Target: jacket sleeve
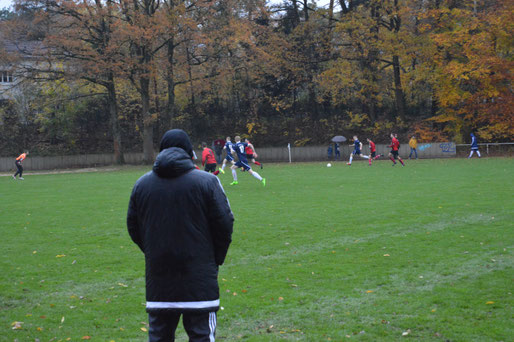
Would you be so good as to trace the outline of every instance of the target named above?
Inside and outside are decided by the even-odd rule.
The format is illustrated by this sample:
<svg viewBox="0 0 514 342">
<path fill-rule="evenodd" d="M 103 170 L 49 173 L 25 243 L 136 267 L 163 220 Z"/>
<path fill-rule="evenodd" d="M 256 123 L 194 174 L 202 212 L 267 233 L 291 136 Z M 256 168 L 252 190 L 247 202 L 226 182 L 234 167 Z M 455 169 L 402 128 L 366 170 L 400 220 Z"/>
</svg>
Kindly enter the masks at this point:
<svg viewBox="0 0 514 342">
<path fill-rule="evenodd" d="M 234 217 L 230 207 L 229 203 L 222 186 L 218 178 L 214 177 L 212 184 L 211 194 L 212 198 L 209 207 L 209 223 L 214 246 L 215 256 L 215 260 L 218 265 L 222 265 L 225 259 L 230 244 L 232 240 L 231 238 L 233 230 Z"/>
<path fill-rule="evenodd" d="M 135 186 L 130 197 L 127 215 L 127 224 L 128 232 L 131 238 L 136 245 L 143 251 L 143 244 L 142 240 L 140 236 L 140 229 L 138 221 L 137 211 L 136 198 L 136 186 Z"/>
</svg>

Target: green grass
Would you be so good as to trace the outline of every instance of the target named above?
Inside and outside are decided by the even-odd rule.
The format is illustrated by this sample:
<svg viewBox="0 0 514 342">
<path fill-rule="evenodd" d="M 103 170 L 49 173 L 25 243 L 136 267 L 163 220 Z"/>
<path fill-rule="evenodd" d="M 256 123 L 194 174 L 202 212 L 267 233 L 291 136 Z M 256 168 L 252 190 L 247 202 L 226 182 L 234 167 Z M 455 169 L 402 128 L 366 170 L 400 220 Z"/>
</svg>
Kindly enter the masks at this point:
<svg viewBox="0 0 514 342">
<path fill-rule="evenodd" d="M 391 167 L 389 161 L 379 161 L 369 168 L 365 162 L 357 162 L 349 167 L 340 162 L 327 169 L 324 163 L 266 165 L 260 173 L 268 179 L 265 189 L 251 175 L 239 173 L 239 186 L 230 186 L 231 172 L 220 176 L 236 218 L 232 245 L 225 264 L 220 271 L 220 285 L 223 310 L 219 312 L 217 336 L 220 341 L 344 341 L 348 340 L 369 341 L 509 341 L 514 336 L 512 250 L 514 242 L 514 159 L 407 161 L 407 167 Z M 90 335 L 92 341 L 145 341 L 144 276 L 144 258 L 126 233 L 125 218 L 128 200 L 133 184 L 149 168 L 128 168 L 115 172 L 45 175 L 26 175 L 24 182 L 0 177 L 0 227 L 2 255 L 0 259 L 0 341 L 77 341 Z M 21 330 L 11 330 L 14 321 L 23 322 Z M 178 328 L 179 341 L 186 341 L 183 328 Z"/>
</svg>

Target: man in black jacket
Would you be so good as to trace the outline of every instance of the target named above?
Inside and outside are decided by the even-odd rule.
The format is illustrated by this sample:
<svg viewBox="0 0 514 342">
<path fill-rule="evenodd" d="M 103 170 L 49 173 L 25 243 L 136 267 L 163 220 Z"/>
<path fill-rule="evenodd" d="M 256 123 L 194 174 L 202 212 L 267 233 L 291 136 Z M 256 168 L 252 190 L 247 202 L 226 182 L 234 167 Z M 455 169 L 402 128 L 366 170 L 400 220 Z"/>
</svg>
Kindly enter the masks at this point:
<svg viewBox="0 0 514 342">
<path fill-rule="evenodd" d="M 218 267 L 223 264 L 231 239 L 234 218 L 223 189 L 217 177 L 206 172 L 195 169 L 192 159 L 193 153 L 192 145 L 187 134 L 181 130 L 175 129 L 166 132 L 161 141 L 160 152 L 153 166 L 153 170 L 145 174 L 136 182 L 131 195 L 127 217 L 128 231 L 132 239 L 144 253 L 146 268 L 146 308 L 149 315 L 149 342 L 174 341 L 175 332 L 180 316 L 183 315 L 183 324 L 191 342 L 214 341 L 216 322 L 216 313 L 219 307 Z"/>
</svg>

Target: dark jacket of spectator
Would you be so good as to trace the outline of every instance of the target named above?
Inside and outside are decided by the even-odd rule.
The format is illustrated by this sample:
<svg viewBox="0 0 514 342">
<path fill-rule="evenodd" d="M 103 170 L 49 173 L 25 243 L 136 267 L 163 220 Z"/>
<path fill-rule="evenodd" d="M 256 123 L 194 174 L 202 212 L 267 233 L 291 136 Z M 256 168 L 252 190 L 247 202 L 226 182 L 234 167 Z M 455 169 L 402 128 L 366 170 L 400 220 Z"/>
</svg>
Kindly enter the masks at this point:
<svg viewBox="0 0 514 342">
<path fill-rule="evenodd" d="M 131 195 L 127 217 L 128 231 L 132 239 L 144 253 L 146 269 L 146 296 L 148 312 L 159 312 L 163 311 L 184 312 L 193 310 L 209 312 L 219 310 L 218 266 L 223 264 L 230 244 L 234 218 L 222 187 L 217 177 L 203 171 L 196 170 L 192 161 L 192 146 L 186 133 L 181 130 L 171 130 L 166 133 L 161 142 L 161 151 L 157 157 L 152 170 L 144 175 L 136 182 Z"/>
</svg>

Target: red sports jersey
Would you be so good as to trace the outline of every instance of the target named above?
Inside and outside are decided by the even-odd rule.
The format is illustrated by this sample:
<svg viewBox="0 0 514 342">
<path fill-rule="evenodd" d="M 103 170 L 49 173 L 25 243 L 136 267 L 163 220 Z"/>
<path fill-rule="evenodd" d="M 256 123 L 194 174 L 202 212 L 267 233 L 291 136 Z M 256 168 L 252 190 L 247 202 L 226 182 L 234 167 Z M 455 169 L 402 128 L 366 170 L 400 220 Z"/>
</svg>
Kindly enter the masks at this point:
<svg viewBox="0 0 514 342">
<path fill-rule="evenodd" d="M 203 151 L 202 154 L 202 165 L 209 164 L 216 164 L 216 160 L 214 156 L 214 154 L 212 150 L 206 147 Z"/>
<path fill-rule="evenodd" d="M 393 137 L 392 140 L 391 146 L 390 144 L 389 147 L 391 147 L 393 151 L 398 151 L 400 144 L 398 140 L 399 139 L 397 139 Z"/>
<path fill-rule="evenodd" d="M 376 152 L 376 147 L 374 142 L 370 141 L 369 144 L 370 151 L 371 153 Z"/>
<path fill-rule="evenodd" d="M 254 154 L 254 153 L 253 149 L 249 146 L 246 146 L 245 151 L 246 154 Z"/>
</svg>

